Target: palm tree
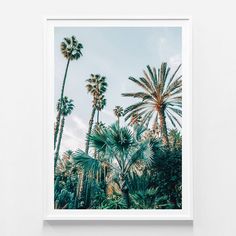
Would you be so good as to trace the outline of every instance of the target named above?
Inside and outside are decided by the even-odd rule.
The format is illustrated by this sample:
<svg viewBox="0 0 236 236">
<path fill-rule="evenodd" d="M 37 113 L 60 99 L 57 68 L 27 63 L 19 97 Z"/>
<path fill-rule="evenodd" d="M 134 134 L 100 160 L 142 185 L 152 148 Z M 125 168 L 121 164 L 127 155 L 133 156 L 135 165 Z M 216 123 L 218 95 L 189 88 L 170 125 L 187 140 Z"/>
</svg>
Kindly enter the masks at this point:
<svg viewBox="0 0 236 236">
<path fill-rule="evenodd" d="M 105 100 L 103 95 L 106 91 L 107 90 L 107 86 L 106 77 L 98 75 L 91 74 L 91 77 L 87 80 L 88 84 L 86 86 L 88 93 L 90 93 L 91 94 L 93 98 L 92 104 L 92 110 L 91 117 L 89 123 L 89 127 L 87 135 L 86 145 L 85 152 L 86 153 L 88 154 L 89 148 L 89 141 L 90 143 L 89 136 L 90 136 L 93 124 L 95 113 L 98 108 L 99 107 L 98 104 L 101 100 L 102 101 L 101 103 L 102 105 L 105 104 Z M 101 107 L 103 108 L 105 106 L 100 106 Z"/>
<path fill-rule="evenodd" d="M 67 59 L 67 63 L 64 76 L 61 92 L 60 100 L 62 101 L 64 96 L 64 92 L 67 75 L 68 70 L 70 62 L 70 61 L 77 60 L 82 56 L 82 54 L 81 50 L 83 47 L 84 46 L 80 43 L 78 41 L 75 36 L 70 37 L 72 38 L 64 38 L 64 40 L 65 41 L 61 42 L 61 52 L 66 59 Z M 54 149 L 56 148 L 56 144 L 59 130 L 59 126 L 62 112 L 62 106 L 63 105 L 59 104 L 58 111 L 58 113 L 55 126 L 54 139 Z"/>
<path fill-rule="evenodd" d="M 177 149 L 181 150 L 182 146 L 182 136 L 180 132 L 176 129 L 171 129 L 169 132 L 169 133 L 168 137 L 169 135 L 170 147 L 173 149 Z"/>
<path fill-rule="evenodd" d="M 78 187 L 79 177 L 78 169 L 75 165 L 72 158 L 72 153 L 74 153 L 70 150 L 68 150 L 62 154 L 62 158 L 59 159 L 56 168 L 55 173 L 54 192 L 55 208 L 58 209 L 73 209 L 75 205 L 76 198 L 75 198 L 77 191 Z"/>
<path fill-rule="evenodd" d="M 150 164 L 152 157 L 153 152 L 151 147 L 150 140 L 141 138 L 146 130 L 142 127 L 138 126 L 133 132 L 127 127 L 119 127 L 117 122 L 109 127 L 98 130 L 93 130 L 89 138 L 90 138 L 91 146 L 100 154 L 100 158 L 96 159 L 79 149 L 73 155 L 74 161 L 81 166 L 84 170 L 87 176 L 96 176 L 97 172 L 101 171 L 104 167 L 111 170 L 109 174 L 110 175 L 109 179 L 112 179 L 117 182 L 122 193 L 123 199 L 125 200 L 127 208 L 130 208 L 130 201 L 128 181 L 128 174 L 136 170 L 145 162 L 148 164 Z"/>
<path fill-rule="evenodd" d="M 132 105 L 125 109 L 126 120 L 133 116 L 132 115 L 137 113 L 142 116 L 143 122 L 148 124 L 153 116 L 155 123 L 159 119 L 159 125 L 163 143 L 168 146 L 169 144 L 167 131 L 166 116 L 175 128 L 177 123 L 181 127 L 179 119 L 182 115 L 182 76 L 176 76 L 181 66 L 180 64 L 171 77 L 168 77 L 170 70 L 166 63 L 162 63 L 160 68 L 157 73 L 155 68 L 151 69 L 150 66 L 147 66 L 148 73 L 144 70 L 144 77 L 141 77 L 138 79 L 131 77 L 128 78 L 144 90 L 140 92 L 130 93 L 124 93 L 121 95 L 128 97 L 132 97 L 141 99 L 142 100 Z"/>
<path fill-rule="evenodd" d="M 99 115 L 102 109 L 104 109 L 104 108 L 106 105 L 106 100 L 104 96 L 105 95 L 103 95 L 99 96 L 99 97 L 96 101 L 95 108 L 96 106 L 97 114 L 97 123 L 99 123 Z"/>
<path fill-rule="evenodd" d="M 54 168 L 56 168 L 57 163 L 59 155 L 60 146 L 62 138 L 63 131 L 65 122 L 65 117 L 71 114 L 72 111 L 74 107 L 73 101 L 72 99 L 68 99 L 68 97 L 64 97 L 63 101 L 61 102 L 60 100 L 57 102 L 61 104 L 62 116 L 60 127 L 60 130 L 59 137 L 56 149 L 55 156 Z"/>
<path fill-rule="evenodd" d="M 114 113 L 117 118 L 118 124 L 120 124 L 120 116 L 121 118 L 124 114 L 124 112 L 123 107 L 119 106 L 115 106 L 114 110 L 113 108 Z"/>
</svg>

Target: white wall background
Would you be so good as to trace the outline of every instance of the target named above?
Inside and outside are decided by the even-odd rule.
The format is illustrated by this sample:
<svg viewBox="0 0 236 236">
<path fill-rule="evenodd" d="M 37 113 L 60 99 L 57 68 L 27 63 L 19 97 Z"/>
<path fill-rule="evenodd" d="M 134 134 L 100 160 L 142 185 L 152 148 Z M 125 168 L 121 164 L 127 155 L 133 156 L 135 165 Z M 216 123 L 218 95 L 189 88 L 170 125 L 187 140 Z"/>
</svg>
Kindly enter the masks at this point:
<svg viewBox="0 0 236 236">
<path fill-rule="evenodd" d="M 0 236 L 48 236 L 64 235 L 71 236 L 77 235 L 90 236 L 130 235 L 195 236 L 236 236 L 236 173 L 235 169 L 236 163 L 235 147 L 236 143 L 236 47 L 236 28 L 235 1 L 231 0 L 218 1 L 214 0 L 181 0 L 177 1 L 165 0 L 121 0 L 117 1 L 105 0 L 69 0 L 65 1 L 55 0 L 48 1 L 44 0 L 38 1 L 26 0 L 16 1 L 9 0 L 1 2 L 0 13 L 0 81 L 0 178 Z M 42 109 L 43 45 L 43 32 L 42 15 L 54 15 L 61 16 L 65 15 L 82 16 L 87 14 L 91 15 L 112 16 L 154 15 L 161 16 L 172 16 L 191 15 L 193 19 L 193 136 L 195 209 L 194 214 L 195 219 L 193 223 L 181 222 L 42 222 Z"/>
</svg>

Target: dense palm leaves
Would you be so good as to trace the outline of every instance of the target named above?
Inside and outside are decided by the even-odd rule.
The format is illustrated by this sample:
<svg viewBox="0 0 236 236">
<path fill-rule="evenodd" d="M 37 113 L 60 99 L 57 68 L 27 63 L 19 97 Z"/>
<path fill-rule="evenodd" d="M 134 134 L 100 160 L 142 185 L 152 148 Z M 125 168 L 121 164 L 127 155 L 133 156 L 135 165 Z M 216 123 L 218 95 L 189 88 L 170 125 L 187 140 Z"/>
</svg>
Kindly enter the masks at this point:
<svg viewBox="0 0 236 236">
<path fill-rule="evenodd" d="M 67 59 L 71 60 L 75 60 L 79 59 L 82 54 L 81 50 L 83 47 L 84 46 L 80 43 L 78 41 L 75 36 L 70 37 L 72 38 L 64 38 L 64 40 L 65 41 L 61 42 L 61 52 L 64 56 Z"/>
<path fill-rule="evenodd" d="M 117 124 L 113 124 L 112 126 L 98 130 L 93 131 L 89 138 L 91 142 L 91 147 L 95 148 L 100 155 L 100 159 L 96 159 L 88 155 L 84 152 L 82 150 L 78 150 L 73 156 L 76 164 L 77 163 L 85 170 L 87 174 L 89 173 L 95 176 L 100 172 L 102 168 L 106 167 L 112 170 L 109 175 L 109 179 L 113 181 L 117 180 L 117 183 L 121 192 L 122 192 L 123 198 L 128 208 L 130 207 L 129 188 L 127 182 L 128 174 L 134 171 L 138 171 L 142 167 L 143 163 L 150 164 L 152 157 L 153 153 L 151 145 L 149 140 L 143 140 L 142 136 L 145 130 L 138 126 L 133 133 L 129 128 L 125 127 L 120 128 Z"/>
<path fill-rule="evenodd" d="M 125 112 L 127 121 L 130 118 L 135 114 L 139 114 L 142 118 L 142 123 L 149 123 L 152 117 L 154 117 L 154 121 L 156 124 L 159 119 L 159 125 L 161 134 L 164 144 L 169 145 L 167 131 L 166 116 L 175 128 L 177 123 L 181 128 L 181 124 L 178 118 L 182 116 L 182 94 L 182 83 L 181 76 L 176 76 L 181 66 L 181 65 L 177 68 L 173 75 L 169 77 L 170 69 L 167 65 L 167 63 L 162 63 L 160 68 L 157 73 L 155 68 L 151 69 L 151 67 L 147 66 L 148 72 L 144 71 L 144 76 L 137 79 L 132 77 L 128 78 L 144 90 L 140 92 L 130 93 L 123 93 L 122 95 L 127 97 L 131 97 L 140 99 L 140 101 L 126 108 Z"/>
<path fill-rule="evenodd" d="M 121 118 L 124 114 L 124 112 L 123 107 L 119 106 L 116 106 L 113 110 L 114 113 L 117 118 L 118 122 L 119 125 L 120 123 L 120 116 Z"/>
<path fill-rule="evenodd" d="M 71 209 L 75 208 L 75 199 L 77 187 L 78 181 L 79 183 L 78 174 L 78 169 L 74 164 L 72 157 L 72 152 L 73 151 L 69 150 L 63 154 L 61 159 L 59 159 L 57 166 L 55 170 L 55 181 L 54 188 L 55 208 L 58 209 Z"/>
<path fill-rule="evenodd" d="M 101 110 L 104 109 L 105 105 L 106 107 L 106 100 L 104 96 L 105 95 L 100 95 L 102 96 L 99 96 L 97 100 L 95 105 L 97 112 L 97 123 L 99 123 L 99 115 Z"/>
<path fill-rule="evenodd" d="M 105 93 L 107 89 L 107 85 L 106 78 L 103 76 L 91 74 L 91 77 L 87 80 L 87 84 L 86 86 L 88 93 L 90 93 L 91 94 L 93 98 L 92 103 L 92 112 L 91 117 L 89 123 L 89 128 L 87 136 L 86 147 L 86 148 L 85 152 L 88 153 L 89 149 L 89 143 L 90 141 L 88 137 L 90 136 L 93 124 L 95 113 L 97 110 L 98 114 L 104 107 L 106 103 L 106 101 L 104 97 L 104 93 Z M 100 120 L 96 121 L 99 122 L 99 121 Z M 99 119 L 99 114 L 98 117 Z"/>
<path fill-rule="evenodd" d="M 74 107 L 73 100 L 69 99 L 67 98 L 69 97 L 64 97 L 64 100 L 63 98 L 62 103 L 60 99 L 59 98 L 58 104 L 60 104 L 62 117 L 61 122 L 60 129 L 59 138 L 56 149 L 55 156 L 55 162 L 54 167 L 56 167 L 57 162 L 59 155 L 60 148 L 62 137 L 64 127 L 65 119 L 66 116 L 70 115 Z M 58 106 L 59 108 L 59 105 Z"/>
<path fill-rule="evenodd" d="M 64 40 L 65 41 L 61 42 L 61 52 L 67 60 L 67 64 L 66 67 L 63 81 L 62 85 L 61 92 L 60 100 L 63 100 L 64 94 L 65 85 L 67 76 L 68 69 L 69 67 L 70 61 L 74 60 L 78 60 L 82 55 L 81 48 L 82 50 L 83 46 L 80 42 L 79 44 L 78 40 L 74 37 L 76 36 L 72 36 L 71 38 L 64 38 Z M 59 127 L 61 116 L 62 110 L 61 103 L 59 103 L 58 109 L 58 113 L 55 125 L 54 140 L 54 149 L 56 148 L 56 144 L 58 136 Z"/>
</svg>

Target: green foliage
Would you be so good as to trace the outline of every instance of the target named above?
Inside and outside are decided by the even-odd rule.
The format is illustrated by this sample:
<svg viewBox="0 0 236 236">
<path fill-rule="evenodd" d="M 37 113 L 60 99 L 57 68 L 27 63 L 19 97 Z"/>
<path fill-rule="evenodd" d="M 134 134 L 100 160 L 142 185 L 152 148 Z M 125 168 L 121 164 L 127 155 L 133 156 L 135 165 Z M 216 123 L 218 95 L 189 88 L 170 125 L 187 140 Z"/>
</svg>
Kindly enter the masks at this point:
<svg viewBox="0 0 236 236">
<path fill-rule="evenodd" d="M 182 139 L 181 132 L 177 129 L 181 129 L 182 105 L 182 76 L 177 75 L 180 69 L 181 64 L 170 77 L 170 68 L 163 62 L 158 70 L 147 66 L 144 76 L 137 79 L 130 76 L 129 80 L 136 84 L 142 91 L 121 94 L 125 97 L 132 97 L 140 100 L 136 103 L 129 106 L 124 110 L 121 106 L 115 106 L 113 111 L 118 121 L 108 126 L 99 120 L 99 115 L 105 107 L 107 102 L 104 94 L 107 90 L 108 85 L 105 77 L 98 74 L 91 74 L 90 78 L 86 80 L 86 90 L 92 97 L 92 111 L 88 130 L 85 150 L 67 151 L 59 158 L 59 150 L 66 116 L 70 115 L 74 108 L 73 101 L 64 95 L 64 89 L 69 65 L 71 60 L 76 60 L 82 56 L 81 50 L 84 46 L 73 36 L 69 38 L 65 38 L 61 44 L 61 52 L 67 60 L 67 64 L 63 81 L 60 99 L 58 100 L 57 107 L 58 112 L 55 125 L 54 147 L 55 151 L 54 172 L 54 200 L 56 209 L 182 209 Z M 127 123 L 120 127 L 120 119 L 123 115 Z M 167 124 L 174 128 L 169 130 Z M 96 113 L 97 121 L 93 122 Z"/>
<path fill-rule="evenodd" d="M 124 111 L 122 107 L 120 106 L 115 106 L 115 109 L 114 107 L 113 111 L 115 115 L 118 119 L 124 115 Z"/>
<path fill-rule="evenodd" d="M 73 158 L 76 164 L 79 164 L 84 171 L 87 176 L 92 174 L 91 178 L 97 176 L 95 175 L 103 170 L 106 167 L 110 169 L 109 177 L 114 181 L 117 181 L 120 189 L 126 202 L 127 208 L 129 205 L 129 198 L 127 182 L 128 175 L 131 171 L 138 170 L 146 163 L 148 166 L 152 162 L 153 152 L 149 139 L 142 139 L 145 129 L 137 126 L 132 132 L 128 127 L 121 127 L 116 123 L 108 127 L 103 127 L 99 129 L 96 129 L 91 133 L 90 138 L 91 147 L 94 148 L 99 155 L 99 158 L 95 158 L 90 156 L 81 150 L 76 151 L 73 155 Z"/>
<path fill-rule="evenodd" d="M 107 84 L 105 76 L 100 76 L 99 74 L 93 75 L 95 74 L 91 74 L 91 76 L 87 81 L 86 79 L 87 84 L 86 86 L 88 93 L 90 93 L 92 96 L 93 97 L 92 106 L 93 107 L 91 117 L 89 123 L 89 127 L 87 135 L 86 146 L 85 153 L 89 154 L 88 153 L 89 149 L 89 145 L 90 139 L 89 137 L 91 133 L 94 120 L 94 116 L 96 111 L 97 111 L 97 124 L 99 121 L 99 112 L 104 108 L 106 104 L 106 100 L 104 96 L 105 91 L 106 92 L 108 84 Z"/>
<path fill-rule="evenodd" d="M 127 209 L 127 205 L 126 203 L 122 197 L 122 196 L 116 194 L 114 195 L 110 198 L 105 199 L 101 204 L 101 206 L 97 208 L 100 209 Z"/>
<path fill-rule="evenodd" d="M 140 191 L 136 192 L 133 194 L 131 194 L 132 204 L 135 209 L 155 209 L 155 202 L 157 190 L 155 189 L 147 189 L 144 191 Z"/>
<path fill-rule="evenodd" d="M 157 194 L 159 198 L 164 196 L 168 197 L 165 203 L 166 205 L 161 206 L 171 206 L 172 210 L 174 208 L 178 209 L 182 207 L 182 154 L 181 150 L 174 149 L 176 150 L 170 150 L 158 151 L 155 155 L 155 159 L 154 157 L 151 170 L 153 177 L 153 183 L 158 186 L 158 190 Z"/>
<path fill-rule="evenodd" d="M 65 96 L 63 99 L 59 99 L 57 105 L 58 113 L 62 115 L 62 119 L 61 122 L 59 118 L 58 122 L 60 123 L 60 132 L 58 129 L 56 133 L 59 131 L 59 136 L 58 143 L 57 143 L 55 155 L 54 160 L 54 168 L 56 168 L 57 162 L 59 157 L 59 153 L 62 137 L 64 128 L 65 118 L 67 116 L 71 114 L 74 108 L 73 100 Z M 57 129 L 57 127 L 54 128 Z"/>
<path fill-rule="evenodd" d="M 73 100 L 68 98 L 69 97 L 65 96 L 62 101 L 62 102 L 61 104 L 61 99 L 58 100 L 57 108 L 58 112 L 61 107 L 61 113 L 63 116 L 67 116 L 71 114 L 74 108 Z"/>
<path fill-rule="evenodd" d="M 170 71 L 170 67 L 167 67 L 167 63 L 162 63 L 160 69 L 158 69 L 158 74 L 155 68 L 151 69 L 151 67 L 147 65 L 147 72 L 143 70 L 144 76 L 137 79 L 132 77 L 128 78 L 137 85 L 143 90 L 142 92 L 128 93 L 123 93 L 122 96 L 129 97 L 138 98 L 141 100 L 136 103 L 127 107 L 124 112 L 125 116 L 125 120 L 131 119 L 130 123 L 132 124 L 132 120 L 140 116 L 141 122 L 148 125 L 152 117 L 155 116 L 156 118 L 153 125 L 160 127 L 161 134 L 164 142 L 168 145 L 168 140 L 166 122 L 166 116 L 169 120 L 175 129 L 177 124 L 181 128 L 181 124 L 178 118 L 182 117 L 182 81 L 181 76 L 175 77 L 181 66 L 180 64 L 171 77 L 168 76 Z"/>
<path fill-rule="evenodd" d="M 82 54 L 81 50 L 83 47 L 84 46 L 80 43 L 78 41 L 75 36 L 73 36 L 70 38 L 66 37 L 62 43 L 61 44 L 61 51 L 65 58 L 72 60 L 76 60 L 79 59 Z"/>
<path fill-rule="evenodd" d="M 136 209 L 154 209 L 155 207 L 155 202 L 157 191 L 158 188 L 151 185 L 151 180 L 152 178 L 149 171 L 146 168 L 142 173 L 138 174 L 131 172 L 128 178 L 129 183 L 128 184 L 130 192 L 131 197 L 132 207 Z"/>
<path fill-rule="evenodd" d="M 106 92 L 107 88 L 108 85 L 106 81 L 106 77 L 105 76 L 101 76 L 98 74 L 91 74 L 90 78 L 86 80 L 87 83 L 86 87 L 89 94 L 90 93 L 92 95 L 95 100 L 100 96 Z"/>
<path fill-rule="evenodd" d="M 64 152 L 62 159 L 60 159 L 59 163 L 55 171 L 55 179 L 54 190 L 55 208 L 60 209 L 70 209 L 74 208 L 74 204 L 76 188 L 78 181 L 79 181 L 78 176 L 78 170 L 75 166 L 71 158 L 72 153 L 73 152 L 69 151 L 65 153 Z"/>
</svg>

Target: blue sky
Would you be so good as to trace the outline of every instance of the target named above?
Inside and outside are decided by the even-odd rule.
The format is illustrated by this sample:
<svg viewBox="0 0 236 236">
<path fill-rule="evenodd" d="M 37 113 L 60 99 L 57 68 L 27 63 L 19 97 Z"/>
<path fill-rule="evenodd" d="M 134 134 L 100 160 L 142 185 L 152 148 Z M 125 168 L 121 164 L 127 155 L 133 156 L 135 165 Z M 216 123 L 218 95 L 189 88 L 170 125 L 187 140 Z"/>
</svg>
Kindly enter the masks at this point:
<svg viewBox="0 0 236 236">
<path fill-rule="evenodd" d="M 70 37 L 73 35 L 83 44 L 82 57 L 76 61 L 70 63 L 64 95 L 74 100 L 75 108 L 72 114 L 66 119 L 64 132 L 61 147 L 61 152 L 71 149 L 74 150 L 78 148 L 84 149 L 85 139 L 91 112 L 91 105 L 92 97 L 87 92 L 85 87 L 86 83 L 85 80 L 88 79 L 91 73 L 106 76 L 108 84 L 108 89 L 106 95 L 107 105 L 100 117 L 103 122 L 107 124 L 112 124 L 115 120 L 113 113 L 113 108 L 117 105 L 125 107 L 137 101 L 131 98 L 125 98 L 120 95 L 124 92 L 138 91 L 140 90 L 135 84 L 128 80 L 128 76 L 139 77 L 143 76 L 143 70 L 147 65 L 158 68 L 162 62 L 167 62 L 173 73 L 177 66 L 181 63 L 181 56 L 182 46 L 181 31 L 181 27 L 57 27 L 55 30 L 54 44 L 55 68 L 55 101 L 59 99 L 66 64 L 66 60 L 60 52 L 60 44 L 64 37 Z"/>
</svg>

